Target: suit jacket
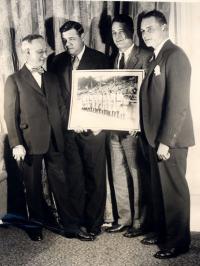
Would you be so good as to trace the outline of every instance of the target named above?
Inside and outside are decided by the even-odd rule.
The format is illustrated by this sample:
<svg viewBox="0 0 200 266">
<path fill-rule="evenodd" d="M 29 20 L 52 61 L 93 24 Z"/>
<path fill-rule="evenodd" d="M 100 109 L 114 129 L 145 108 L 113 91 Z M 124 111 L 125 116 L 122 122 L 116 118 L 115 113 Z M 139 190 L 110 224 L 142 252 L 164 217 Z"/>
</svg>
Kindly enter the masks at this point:
<svg viewBox="0 0 200 266">
<path fill-rule="evenodd" d="M 172 148 L 194 146 L 194 137 L 190 106 L 190 85 L 191 67 L 188 58 L 181 48 L 175 45 L 169 40 L 168 40 L 161 49 L 156 59 L 151 64 L 148 72 L 142 84 L 140 92 L 141 108 L 141 126 L 143 129 L 146 137 L 149 144 L 154 147 L 158 145 L 158 143 L 162 143 Z"/>
<path fill-rule="evenodd" d="M 152 56 L 152 52 L 136 46 L 137 45 L 134 45 L 127 61 L 124 68 L 127 69 L 144 69 L 146 73 L 147 70 L 149 65 L 149 61 Z M 127 131 L 120 131 L 122 132 L 117 131 L 116 133 L 122 137 L 127 135 Z M 118 67 L 118 62 L 119 54 L 118 54 L 114 62 L 114 68 L 117 69 Z M 114 131 L 113 132 L 114 134 Z"/>
<path fill-rule="evenodd" d="M 146 71 L 148 67 L 150 58 L 152 53 L 147 50 L 140 48 L 134 45 L 134 46 L 125 65 L 125 69 L 143 69 Z M 115 60 L 114 64 L 114 68 L 118 68 L 117 66 L 119 55 L 120 54 L 118 54 Z"/>
<path fill-rule="evenodd" d="M 49 147 L 51 133 L 53 130 L 58 150 L 63 152 L 63 135 L 61 127 L 61 117 L 59 109 L 61 103 L 58 92 L 59 84 L 55 75 L 45 72 L 43 75 L 43 85 L 45 89 L 45 95 L 41 87 L 40 88 L 30 72 L 24 64 L 22 69 L 8 77 L 5 86 L 4 114 L 8 132 L 9 141 L 12 148 L 18 145 L 24 145 L 29 154 L 42 154 L 46 153 Z"/>
<path fill-rule="evenodd" d="M 61 87 L 61 94 L 65 102 L 66 108 L 65 112 L 63 112 L 64 120 L 68 121 L 71 97 L 71 82 L 72 70 L 71 57 L 67 52 L 63 52 L 63 53 L 57 55 L 54 59 L 51 66 L 48 67 L 50 71 L 54 72 L 58 75 Z M 82 57 L 79 63 L 78 70 L 86 70 L 105 69 L 109 69 L 110 67 L 110 63 L 108 57 L 102 53 L 96 50 L 90 48 L 86 46 Z"/>
</svg>

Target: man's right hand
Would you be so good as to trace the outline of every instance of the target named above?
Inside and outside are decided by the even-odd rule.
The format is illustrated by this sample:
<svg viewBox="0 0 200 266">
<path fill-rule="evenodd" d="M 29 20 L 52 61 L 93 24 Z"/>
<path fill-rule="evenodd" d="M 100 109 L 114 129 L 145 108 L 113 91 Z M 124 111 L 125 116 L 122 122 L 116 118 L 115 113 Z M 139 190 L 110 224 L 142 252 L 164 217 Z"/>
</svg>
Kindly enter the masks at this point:
<svg viewBox="0 0 200 266">
<path fill-rule="evenodd" d="M 14 159 L 18 161 L 23 160 L 24 160 L 26 153 L 26 151 L 23 145 L 18 145 L 13 148 L 13 153 L 12 151 Z"/>
<path fill-rule="evenodd" d="M 85 129 L 81 127 L 77 127 L 73 129 L 76 133 L 80 133 L 87 132 L 87 129 Z"/>
</svg>

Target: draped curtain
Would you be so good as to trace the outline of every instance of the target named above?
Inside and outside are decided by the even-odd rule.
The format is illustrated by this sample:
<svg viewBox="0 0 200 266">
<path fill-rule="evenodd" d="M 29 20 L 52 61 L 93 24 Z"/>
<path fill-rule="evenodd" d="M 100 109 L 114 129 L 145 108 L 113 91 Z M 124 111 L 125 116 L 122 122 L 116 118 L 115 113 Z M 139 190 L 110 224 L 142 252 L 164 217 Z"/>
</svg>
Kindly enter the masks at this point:
<svg viewBox="0 0 200 266">
<path fill-rule="evenodd" d="M 191 194 L 196 195 L 200 195 L 199 165 L 200 151 L 200 106 L 199 102 L 200 96 L 200 91 L 199 87 L 200 81 L 199 69 L 200 55 L 200 51 L 199 47 L 200 39 L 199 29 L 200 23 L 200 3 L 197 2 L 193 3 L 170 3 L 170 17 L 169 21 L 170 23 L 169 27 L 170 31 L 170 38 L 174 40 L 175 43 L 182 47 L 187 54 L 190 60 L 192 66 L 191 89 L 191 106 L 193 118 L 195 137 L 196 145 L 189 150 L 188 163 L 187 172 L 187 176 L 191 192 Z"/>
<path fill-rule="evenodd" d="M 62 52 L 63 48 L 60 36 L 59 29 L 63 22 L 68 19 L 78 21 L 84 26 L 85 32 L 85 43 L 91 47 L 108 54 L 110 53 L 111 39 L 110 28 L 111 18 L 118 13 L 125 13 L 131 15 L 137 22 L 137 15 L 144 10 L 150 10 L 154 8 L 161 9 L 168 17 L 169 9 L 169 3 L 143 2 L 131 2 L 99 1 L 58 0 L 0 0 L 0 16 L 1 20 L 0 27 L 0 59 L 1 63 L 0 74 L 0 132 L 7 132 L 3 118 L 3 92 L 5 81 L 8 75 L 19 69 L 23 65 L 24 61 L 20 48 L 20 42 L 27 34 L 34 33 L 40 34 L 45 37 L 49 45 L 49 54 Z M 138 24 L 135 23 L 135 30 Z M 136 35 L 136 43 L 138 41 Z"/>
</svg>

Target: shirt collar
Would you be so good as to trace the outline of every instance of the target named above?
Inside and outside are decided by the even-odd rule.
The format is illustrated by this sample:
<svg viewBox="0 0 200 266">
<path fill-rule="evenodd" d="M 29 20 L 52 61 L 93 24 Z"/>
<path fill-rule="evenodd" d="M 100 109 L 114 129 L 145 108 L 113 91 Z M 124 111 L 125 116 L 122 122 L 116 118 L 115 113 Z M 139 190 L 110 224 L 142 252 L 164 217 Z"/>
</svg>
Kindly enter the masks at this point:
<svg viewBox="0 0 200 266">
<path fill-rule="evenodd" d="M 166 39 L 158 45 L 156 49 L 154 51 L 155 57 L 156 59 L 160 51 L 165 43 L 165 42 L 169 40 L 169 38 Z"/>
<path fill-rule="evenodd" d="M 85 50 L 85 45 L 84 45 L 81 51 L 77 56 L 79 60 L 79 63 L 81 61 L 83 54 Z"/>
<path fill-rule="evenodd" d="M 30 72 L 32 72 L 32 68 L 28 63 L 25 64 L 27 68 Z"/>
<path fill-rule="evenodd" d="M 134 46 L 134 42 L 126 51 L 122 52 L 122 51 L 119 52 L 120 56 L 121 59 L 122 53 L 124 53 L 125 58 L 125 62 L 126 62 Z"/>
</svg>

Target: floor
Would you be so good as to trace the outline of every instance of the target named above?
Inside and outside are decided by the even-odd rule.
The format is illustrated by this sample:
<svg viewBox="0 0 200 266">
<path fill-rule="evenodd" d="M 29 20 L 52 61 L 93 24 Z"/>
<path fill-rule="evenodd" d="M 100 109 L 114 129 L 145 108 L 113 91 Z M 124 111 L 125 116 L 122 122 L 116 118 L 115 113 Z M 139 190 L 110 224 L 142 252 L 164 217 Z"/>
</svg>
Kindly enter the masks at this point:
<svg viewBox="0 0 200 266">
<path fill-rule="evenodd" d="M 155 246 L 145 246 L 140 243 L 142 236 L 134 239 L 128 239 L 123 237 L 122 233 L 112 234 L 104 233 L 93 242 L 84 242 L 74 239 L 67 239 L 61 236 L 46 230 L 44 232 L 44 240 L 40 242 L 36 242 L 30 241 L 25 232 L 20 229 L 10 226 L 8 229 L 0 228 L 0 265 L 3 266 L 51 266 L 131 266 L 152 266 L 156 265 L 169 266 L 177 266 L 181 265 L 186 266 L 200 265 L 200 233 L 192 233 L 192 239 L 191 250 L 187 253 L 177 258 L 163 261 L 155 259 L 152 255 L 159 249 Z"/>
</svg>

